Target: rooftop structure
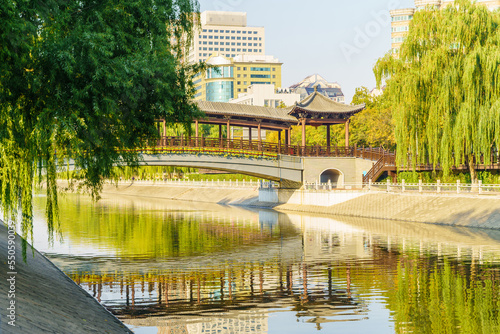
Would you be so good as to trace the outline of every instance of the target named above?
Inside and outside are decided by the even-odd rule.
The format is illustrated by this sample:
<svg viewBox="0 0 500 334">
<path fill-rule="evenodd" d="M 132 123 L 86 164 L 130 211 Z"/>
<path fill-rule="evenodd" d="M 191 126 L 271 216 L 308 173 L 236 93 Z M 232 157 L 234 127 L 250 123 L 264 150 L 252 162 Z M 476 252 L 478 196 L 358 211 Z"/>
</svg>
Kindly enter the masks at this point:
<svg viewBox="0 0 500 334">
<path fill-rule="evenodd" d="M 339 84 L 335 82 L 329 82 L 324 78 L 318 74 L 314 74 L 305 78 L 305 79 L 298 83 L 290 86 L 291 91 L 295 93 L 300 94 L 300 100 L 305 98 L 314 92 L 316 88 L 318 92 L 324 95 L 333 101 L 341 103 L 344 103 L 345 101 L 344 95 Z"/>
</svg>

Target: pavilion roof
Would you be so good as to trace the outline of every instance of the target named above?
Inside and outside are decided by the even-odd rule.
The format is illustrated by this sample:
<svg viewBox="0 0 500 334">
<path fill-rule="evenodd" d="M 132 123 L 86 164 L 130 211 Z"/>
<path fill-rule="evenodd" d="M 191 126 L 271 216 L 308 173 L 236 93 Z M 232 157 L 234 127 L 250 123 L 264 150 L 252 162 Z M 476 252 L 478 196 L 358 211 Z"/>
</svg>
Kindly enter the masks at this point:
<svg viewBox="0 0 500 334">
<path fill-rule="evenodd" d="M 267 120 L 285 122 L 296 123 L 297 119 L 289 114 L 290 108 L 274 108 L 232 103 L 201 101 L 197 101 L 198 107 L 208 115 L 215 115 L 263 119 Z"/>
<path fill-rule="evenodd" d="M 313 114 L 320 114 L 323 116 L 331 115 L 337 118 L 348 118 L 361 111 L 365 108 L 365 104 L 357 105 L 348 105 L 336 102 L 332 100 L 315 90 L 314 92 L 303 100 L 294 105 L 289 112 L 289 115 L 297 117 L 300 113 Z"/>
</svg>

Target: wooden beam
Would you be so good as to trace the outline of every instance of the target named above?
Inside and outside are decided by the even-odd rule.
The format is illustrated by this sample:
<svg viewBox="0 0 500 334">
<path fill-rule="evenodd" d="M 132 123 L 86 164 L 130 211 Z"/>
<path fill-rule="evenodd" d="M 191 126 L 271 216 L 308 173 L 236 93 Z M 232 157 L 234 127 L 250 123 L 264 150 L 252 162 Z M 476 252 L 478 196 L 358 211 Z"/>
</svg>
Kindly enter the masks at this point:
<svg viewBox="0 0 500 334">
<path fill-rule="evenodd" d="M 320 126 L 330 124 L 343 124 L 347 122 L 349 120 L 339 119 L 323 119 L 325 120 L 319 119 L 315 120 L 307 119 L 307 125 L 316 126 Z"/>
<path fill-rule="evenodd" d="M 278 124 L 261 122 L 261 128 L 264 130 L 272 130 L 276 131 L 280 129 L 284 130 L 288 128 L 288 124 Z M 244 121 L 235 119 L 231 119 L 231 126 L 253 127 L 257 127 L 259 123 L 255 121 Z M 215 118 L 210 118 L 206 119 L 200 119 L 199 122 L 201 124 L 225 124 L 227 123 L 225 119 Z"/>
</svg>

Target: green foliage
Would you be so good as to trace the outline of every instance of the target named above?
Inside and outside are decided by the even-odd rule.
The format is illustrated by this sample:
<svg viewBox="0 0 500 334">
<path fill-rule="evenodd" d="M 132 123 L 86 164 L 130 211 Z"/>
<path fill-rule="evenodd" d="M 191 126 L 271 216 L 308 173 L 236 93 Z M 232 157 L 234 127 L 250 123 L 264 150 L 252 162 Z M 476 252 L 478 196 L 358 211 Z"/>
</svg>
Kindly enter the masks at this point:
<svg viewBox="0 0 500 334">
<path fill-rule="evenodd" d="M 420 179 L 425 183 L 436 183 L 438 179 L 443 183 L 455 183 L 458 179 L 462 183 L 471 183 L 471 177 L 470 173 L 444 173 L 441 171 L 436 172 L 399 172 L 397 176 L 398 183 L 405 179 L 405 183 L 418 183 Z M 477 173 L 477 178 L 482 181 L 483 184 L 500 184 L 500 173 L 496 172 L 482 171 Z"/>
<path fill-rule="evenodd" d="M 153 121 L 164 118 L 169 123 L 181 123 L 188 127 L 192 118 L 201 114 L 191 100 L 195 90 L 190 77 L 204 68 L 204 64 L 186 65 L 181 62 L 187 44 L 191 41 L 192 29 L 199 13 L 198 2 L 191 0 L 164 1 L 98 0 L 66 1 L 54 0 L 37 2 L 5 1 L 0 5 L 0 120 L 0 175 L 1 205 L 6 217 L 13 219 L 22 211 L 22 233 L 25 238 L 32 238 L 32 195 L 35 174 L 47 184 L 47 215 L 50 229 L 57 215 L 56 167 L 64 164 L 64 159 L 72 158 L 79 172 L 72 175 L 97 198 L 104 178 L 113 177 L 113 165 L 118 162 L 133 165 L 137 163 L 137 153 L 126 149 L 136 148 L 156 139 L 159 133 Z"/>
<path fill-rule="evenodd" d="M 409 33 L 401 48 L 399 60 L 389 54 L 379 60 L 374 69 L 379 86 L 383 78 L 388 79 L 386 93 L 394 109 L 395 131 L 397 146 L 397 161 L 399 165 L 426 163 L 427 159 L 435 166 L 441 163 L 445 174 L 449 174 L 454 164 L 469 163 L 472 179 L 476 178 L 475 171 L 471 163 L 483 156 L 486 164 L 490 164 L 490 152 L 500 149 L 500 73 L 497 68 L 500 63 L 500 15 L 498 11 L 490 12 L 485 6 L 473 4 L 468 0 L 457 0 L 455 4 L 443 9 L 428 8 L 417 12 L 412 20 Z"/>
<path fill-rule="evenodd" d="M 398 278 L 395 293 L 395 299 L 391 299 L 390 309 L 394 309 L 396 329 L 396 333 L 496 333 L 500 332 L 499 315 L 500 301 L 497 296 L 500 291 L 499 281 L 490 270 L 475 267 L 474 261 L 470 266 L 452 264 L 450 260 L 445 258 L 442 263 L 433 264 L 426 260 L 414 257 L 404 262 L 398 263 L 397 274 Z M 479 270 L 479 274 L 476 276 L 475 270 Z"/>
<path fill-rule="evenodd" d="M 357 88 L 351 104 L 355 105 L 365 103 L 366 109 L 352 117 L 350 128 L 350 142 L 359 146 L 381 147 L 385 149 L 391 150 L 395 149 L 394 124 L 392 117 L 392 111 L 384 94 L 378 97 L 372 96 L 366 87 Z"/>
</svg>

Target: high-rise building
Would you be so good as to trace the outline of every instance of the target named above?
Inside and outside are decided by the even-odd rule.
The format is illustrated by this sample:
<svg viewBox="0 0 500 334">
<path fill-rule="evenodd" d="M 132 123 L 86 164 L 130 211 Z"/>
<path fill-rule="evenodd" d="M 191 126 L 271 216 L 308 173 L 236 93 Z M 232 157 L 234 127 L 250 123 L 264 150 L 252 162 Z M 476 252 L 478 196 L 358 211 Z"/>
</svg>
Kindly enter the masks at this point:
<svg viewBox="0 0 500 334">
<path fill-rule="evenodd" d="M 200 14 L 201 27 L 195 31 L 193 40 L 188 57 L 188 62 L 206 61 L 212 54 L 216 53 L 228 58 L 234 58 L 239 55 L 265 55 L 265 31 L 264 27 L 251 27 L 247 26 L 247 14 L 242 12 L 205 11 Z"/>
<path fill-rule="evenodd" d="M 419 10 L 422 10 L 428 7 L 443 8 L 454 3 L 454 0 L 415 0 L 415 8 L 409 8 L 392 10 L 390 11 L 391 17 L 391 44 L 392 52 L 396 58 L 398 56 L 400 47 L 409 30 L 410 23 L 413 18 L 414 13 Z M 475 3 L 487 6 L 491 11 L 500 8 L 500 0 L 477 0 Z"/>
<path fill-rule="evenodd" d="M 399 52 L 400 47 L 409 31 L 409 26 L 414 14 L 416 10 L 415 8 L 408 8 L 404 9 L 390 10 L 391 18 L 391 44 L 392 52 L 396 57 Z"/>
<path fill-rule="evenodd" d="M 271 56 L 257 55 L 240 55 L 231 59 L 220 54 L 216 54 L 209 57 L 206 63 L 215 67 L 210 68 L 204 73 L 198 74 L 193 80 L 196 90 L 195 100 L 202 100 L 216 102 L 227 102 L 231 99 L 236 98 L 241 94 L 247 93 L 249 85 L 271 85 L 275 87 L 281 86 L 281 69 L 282 63 L 277 59 Z"/>
</svg>

